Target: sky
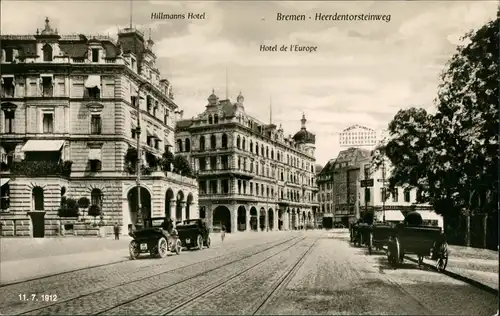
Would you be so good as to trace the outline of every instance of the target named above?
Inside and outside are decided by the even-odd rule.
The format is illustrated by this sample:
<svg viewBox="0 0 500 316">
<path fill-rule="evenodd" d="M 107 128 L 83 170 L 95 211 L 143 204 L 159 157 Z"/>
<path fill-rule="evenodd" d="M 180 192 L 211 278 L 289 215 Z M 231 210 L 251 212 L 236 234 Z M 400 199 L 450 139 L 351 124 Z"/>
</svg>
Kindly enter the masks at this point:
<svg viewBox="0 0 500 316">
<path fill-rule="evenodd" d="M 376 129 L 385 129 L 399 109 L 417 106 L 432 110 L 442 71 L 460 43 L 460 37 L 470 30 L 478 28 L 496 17 L 497 1 L 348 1 L 302 1 L 207 1 L 195 2 L 134 0 L 96 1 L 4 1 L 1 4 L 1 34 L 35 34 L 37 28 L 43 29 L 45 17 L 49 17 L 53 28 L 57 28 L 60 34 L 116 35 L 118 29 L 129 26 L 131 7 L 133 25 L 152 37 L 155 42 L 154 51 L 158 58 L 157 65 L 163 77 L 168 78 L 173 85 L 176 102 L 184 112 L 184 117 L 191 117 L 203 112 L 212 88 L 222 100 L 227 94 L 234 102 L 240 90 L 244 96 L 246 112 L 267 123 L 272 103 L 272 120 L 274 124 L 282 124 L 286 135 L 293 134 L 299 130 L 302 113 L 306 114 L 308 130 L 316 134 L 316 161 L 323 165 L 330 159 L 335 158 L 340 150 L 338 135 L 345 128 L 357 124 Z M 328 14 L 391 14 L 390 21 L 314 21 L 315 13 Z M 317 47 L 316 52 L 260 52 L 260 45 L 300 45 Z M 206 20 L 151 20 L 151 14 L 157 12 L 169 14 L 205 13 Z M 277 14 L 305 14 L 313 17 L 304 21 L 277 21 Z"/>
</svg>

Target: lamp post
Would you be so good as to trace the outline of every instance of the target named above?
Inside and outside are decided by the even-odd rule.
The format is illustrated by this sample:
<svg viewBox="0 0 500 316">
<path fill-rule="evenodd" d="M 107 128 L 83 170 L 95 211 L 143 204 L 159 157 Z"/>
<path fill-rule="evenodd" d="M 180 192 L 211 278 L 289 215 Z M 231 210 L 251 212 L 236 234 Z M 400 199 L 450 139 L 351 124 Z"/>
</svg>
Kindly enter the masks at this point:
<svg viewBox="0 0 500 316">
<path fill-rule="evenodd" d="M 140 116 L 140 98 L 141 100 L 140 92 L 142 88 L 145 83 L 144 82 L 139 85 L 137 92 L 137 98 L 134 100 L 136 104 L 135 104 L 137 112 L 136 132 L 137 142 L 136 144 L 137 146 L 136 173 L 136 177 L 137 199 L 137 212 L 140 217 L 138 217 L 137 222 L 142 223 L 142 219 L 143 215 L 142 212 L 141 189 L 141 150 L 140 137 L 141 133 Z"/>
<path fill-rule="evenodd" d="M 385 177 L 386 170 L 385 165 L 385 160 L 383 157 L 382 162 L 382 193 L 383 191 L 382 201 L 383 221 L 385 224 L 386 220 L 385 207 L 386 196 Z"/>
</svg>

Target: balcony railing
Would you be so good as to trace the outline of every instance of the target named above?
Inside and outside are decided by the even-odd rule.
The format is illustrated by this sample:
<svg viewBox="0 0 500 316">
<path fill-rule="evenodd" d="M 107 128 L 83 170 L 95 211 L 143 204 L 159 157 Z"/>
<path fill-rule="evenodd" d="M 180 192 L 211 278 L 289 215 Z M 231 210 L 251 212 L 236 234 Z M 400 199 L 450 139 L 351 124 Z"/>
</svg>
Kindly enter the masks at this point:
<svg viewBox="0 0 500 316">
<path fill-rule="evenodd" d="M 34 177 L 58 175 L 59 176 L 70 176 L 71 173 L 72 161 L 22 161 L 18 162 L 13 162 L 11 169 L 11 174 L 14 175 L 32 176 Z"/>
</svg>

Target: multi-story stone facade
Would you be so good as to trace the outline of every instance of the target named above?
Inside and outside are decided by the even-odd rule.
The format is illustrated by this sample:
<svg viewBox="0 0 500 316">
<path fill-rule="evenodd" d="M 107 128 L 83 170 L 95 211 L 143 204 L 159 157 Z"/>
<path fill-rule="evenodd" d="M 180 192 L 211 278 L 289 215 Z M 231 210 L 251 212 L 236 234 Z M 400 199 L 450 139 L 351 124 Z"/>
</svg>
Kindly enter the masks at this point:
<svg viewBox="0 0 500 316">
<path fill-rule="evenodd" d="M 333 174 L 335 163 L 335 159 L 330 159 L 327 163 L 317 175 L 317 181 L 319 192 L 318 198 L 319 206 L 320 213 L 325 214 L 333 214 L 334 207 L 333 206 Z"/>
<path fill-rule="evenodd" d="M 377 144 L 380 139 L 380 133 L 375 130 L 362 126 L 358 125 L 354 125 L 345 129 L 340 133 L 339 138 L 339 145 L 342 147 L 364 147 L 369 149 L 373 149 Z"/>
<path fill-rule="evenodd" d="M 374 213 L 376 220 L 383 221 L 385 216 L 385 221 L 390 222 L 401 222 L 409 211 L 416 211 L 421 214 L 425 224 L 428 225 L 443 227 L 443 218 L 434 212 L 432 207 L 428 204 L 416 203 L 419 194 L 419 190 L 401 187 L 397 187 L 390 191 L 387 180 L 390 176 L 390 165 L 387 160 L 380 168 L 375 169 L 371 163 L 371 159 L 366 159 L 361 162 L 359 167 L 361 171 L 361 180 L 372 180 L 373 186 L 361 187 L 361 181 L 358 182 L 359 199 L 358 202 L 361 215 L 368 212 Z"/>
<path fill-rule="evenodd" d="M 45 235 L 53 234 L 58 230 L 56 218 L 63 198 L 78 199 L 85 196 L 102 211 L 104 223 L 112 225 L 118 222 L 124 234 L 141 218 L 167 216 L 180 220 L 187 217 L 198 217 L 198 192 L 196 180 L 158 169 L 158 161 L 174 142 L 175 114 L 178 108 L 173 99 L 172 87 L 167 79 L 162 79 L 155 65 L 156 57 L 152 50 L 154 42 L 135 29 L 129 28 L 119 32 L 117 42 L 106 36 L 59 35 L 46 18 L 44 30 L 33 35 L 1 35 L 2 96 L 0 116 L 2 173 L 2 235 L 30 235 L 33 229 L 28 213 L 34 211 L 45 212 Z M 142 156 L 141 196 L 142 214 L 138 211 L 137 195 L 138 190 L 133 169 L 136 159 L 132 156 L 137 144 L 137 137 L 140 137 Z M 77 220 L 75 229 L 89 230 L 85 223 Z M 139 116 L 140 130 L 136 126 Z"/>
<path fill-rule="evenodd" d="M 227 231 L 274 230 L 298 229 L 315 225 L 314 215 L 317 210 L 317 189 L 315 177 L 315 135 L 306 130 L 306 119 L 303 114 L 301 130 L 293 136 L 285 136 L 282 128 L 272 124 L 266 124 L 247 114 L 244 107 L 244 98 L 240 93 L 235 104 L 229 100 L 220 100 L 213 92 L 208 98 L 208 103 L 204 112 L 189 120 L 180 120 L 176 127 L 176 150 L 189 158 L 199 179 L 199 199 L 201 217 L 205 217 L 215 230 L 225 224 Z"/>
</svg>

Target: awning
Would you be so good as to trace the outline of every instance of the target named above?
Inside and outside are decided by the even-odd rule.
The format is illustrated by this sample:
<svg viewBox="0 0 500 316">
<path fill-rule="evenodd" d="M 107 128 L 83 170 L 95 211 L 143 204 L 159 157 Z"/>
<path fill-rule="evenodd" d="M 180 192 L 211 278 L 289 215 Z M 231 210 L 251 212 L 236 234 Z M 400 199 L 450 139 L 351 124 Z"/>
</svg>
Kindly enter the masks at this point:
<svg viewBox="0 0 500 316">
<path fill-rule="evenodd" d="M 21 150 L 24 152 L 43 152 L 60 151 L 64 143 L 64 140 L 28 140 Z"/>
<path fill-rule="evenodd" d="M 385 213 L 385 217 L 386 221 L 397 222 L 403 222 L 405 218 L 402 212 L 398 210 L 386 210 Z M 377 214 L 377 219 L 379 220 L 383 220 L 383 213 L 382 211 Z"/>
<path fill-rule="evenodd" d="M 91 160 L 97 160 L 101 161 L 102 160 L 101 155 L 101 149 L 99 148 L 90 148 L 89 153 L 88 159 Z"/>
<path fill-rule="evenodd" d="M 1 178 L 0 181 L 0 187 L 5 185 L 6 184 L 10 181 L 10 178 Z"/>
<path fill-rule="evenodd" d="M 1 78 L 14 78 L 14 75 L 7 74 L 3 74 L 2 73 Z"/>
<path fill-rule="evenodd" d="M 433 211 L 427 211 L 421 210 L 423 211 L 417 211 L 422 217 L 423 220 L 441 220 L 442 218 L 443 217 Z"/>
<path fill-rule="evenodd" d="M 48 77 L 53 78 L 53 74 L 40 74 L 40 77 Z"/>
<path fill-rule="evenodd" d="M 98 75 L 89 75 L 87 79 L 84 84 L 86 88 L 92 88 L 96 87 L 100 89 L 101 85 L 101 77 Z"/>
</svg>

